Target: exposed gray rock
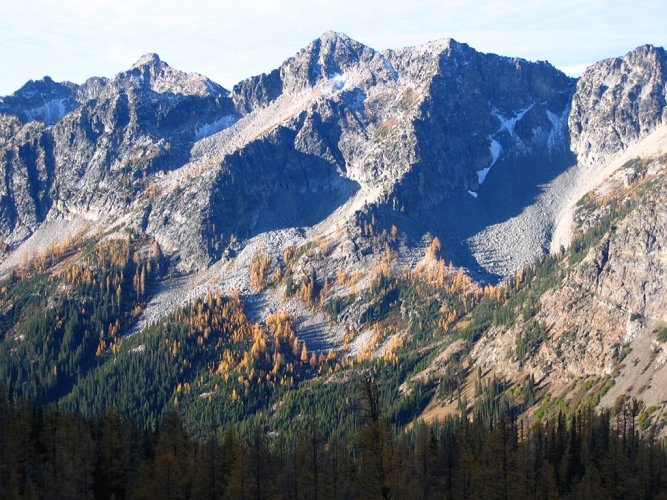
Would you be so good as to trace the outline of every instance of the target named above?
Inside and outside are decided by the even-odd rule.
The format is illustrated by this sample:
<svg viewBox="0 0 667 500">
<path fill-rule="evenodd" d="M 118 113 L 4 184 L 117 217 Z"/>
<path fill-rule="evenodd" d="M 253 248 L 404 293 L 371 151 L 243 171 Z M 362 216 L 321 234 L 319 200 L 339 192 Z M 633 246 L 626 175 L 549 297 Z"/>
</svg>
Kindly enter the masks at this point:
<svg viewBox="0 0 667 500">
<path fill-rule="evenodd" d="M 578 165 L 570 147 L 582 160 L 617 151 L 664 122 L 664 50 L 645 46 L 622 59 L 595 64 L 578 83 L 546 63 L 483 54 L 451 39 L 380 53 L 339 33 L 327 32 L 272 72 L 240 82 L 230 93 L 199 74 L 185 74 L 170 67 L 154 54 L 144 55 L 133 67 L 111 79 L 91 78 L 81 86 L 33 81 L 0 105 L 0 150 L 3 172 L 0 182 L 0 236 L 15 247 L 46 220 L 82 217 L 103 228 L 115 224 L 137 227 L 155 236 L 181 270 L 203 270 L 227 254 L 231 241 L 246 241 L 265 233 L 290 228 L 310 228 L 314 234 L 328 233 L 341 226 L 358 235 L 354 228 L 374 220 L 380 230 L 394 224 L 419 246 L 426 231 L 441 237 L 447 259 L 487 278 L 500 278 L 547 249 L 567 191 L 579 180 L 569 172 Z M 66 100 L 65 112 L 34 114 L 38 103 Z M 598 96 L 602 84 L 612 89 Z M 566 174 L 568 182 L 555 182 Z"/>
<path fill-rule="evenodd" d="M 69 82 L 56 83 L 50 77 L 46 76 L 43 80 L 35 81 L 31 80 L 11 96 L 0 98 L 0 113 L 6 113 L 16 115 L 23 121 L 37 120 L 50 125 L 54 124 L 69 112 L 79 106 L 76 96 L 77 86 Z"/>
<path fill-rule="evenodd" d="M 423 258 L 428 233 L 441 238 L 444 258 L 487 281 L 500 280 L 568 238 L 574 204 L 591 189 L 601 201 L 616 195 L 619 205 L 649 187 L 645 198 L 616 221 L 580 262 L 563 261 L 563 282 L 541 295 L 529 322 L 519 313 L 510 326 L 493 325 L 473 347 L 471 362 L 523 383 L 526 369 L 564 390 L 581 375 L 597 376 L 623 369 L 615 395 L 636 394 L 662 405 L 667 374 L 664 347 L 658 346 L 652 328 L 667 323 L 665 300 L 667 225 L 664 155 L 667 151 L 667 57 L 663 49 L 644 45 L 623 57 L 593 64 L 577 82 L 548 64 L 481 53 L 450 38 L 415 47 L 379 52 L 336 32 L 327 32 L 273 71 L 238 83 L 230 92 L 201 75 L 178 72 L 150 53 L 113 78 L 93 77 L 80 86 L 46 79 L 29 83 L 0 103 L 0 275 L 36 250 L 67 239 L 62 233 L 117 237 L 134 228 L 156 238 L 169 263 L 168 278 L 159 283 L 132 333 L 210 290 L 235 290 L 250 298 L 248 314 L 257 321 L 283 308 L 301 319 L 297 328 L 311 349 L 325 351 L 339 343 L 346 323 L 360 328 L 350 353 L 360 353 L 372 335 L 359 321 L 368 305 L 350 305 L 334 327 L 298 300 L 286 300 L 276 287 L 255 296 L 247 271 L 257 251 L 269 253 L 273 272 L 286 246 L 304 246 L 290 271 L 296 280 L 314 274 L 338 295 L 368 288 L 378 261 L 376 234 L 398 227 L 396 269 L 413 266 Z M 545 339 L 522 365 L 511 352 L 517 338 L 537 321 L 545 327 Z M 653 159 L 643 172 L 619 166 L 635 156 Z M 638 349 L 634 366 L 618 366 L 623 347 Z M 351 285 L 334 282 L 339 270 L 358 275 Z M 605 214 L 593 213 L 588 221 L 576 220 L 582 230 Z"/>
<path fill-rule="evenodd" d="M 667 90 L 664 83 L 667 79 L 667 55 L 663 48 L 644 45 L 630 52 L 623 57 L 602 61 L 589 67 L 578 81 L 576 91 L 572 99 L 572 107 L 568 122 L 571 133 L 571 147 L 582 162 L 599 164 L 609 159 L 610 155 L 622 150 L 661 125 L 667 124 L 667 112 L 666 108 Z"/>
<path fill-rule="evenodd" d="M 601 401 L 601 405 L 611 407 L 619 397 L 637 397 L 650 405 L 665 406 L 664 389 L 667 379 L 663 344 L 656 340 L 657 329 L 667 323 L 667 295 L 664 288 L 667 277 L 667 207 L 664 202 L 667 191 L 665 180 L 667 172 L 667 142 L 663 140 L 662 153 L 655 154 L 647 151 L 643 160 L 630 163 L 588 196 L 585 204 L 580 206 L 577 221 L 583 232 L 609 215 L 609 200 L 614 200 L 617 207 L 625 203 L 627 208 L 616 215 L 602 236 L 588 249 L 580 262 L 566 258 L 562 264 L 568 271 L 561 282 L 541 297 L 535 318 L 545 325 L 548 338 L 521 368 L 507 352 L 519 332 L 527 326 L 520 319 L 510 330 L 495 329 L 476 346 L 474 353 L 483 365 L 496 357 L 499 371 L 513 378 L 522 369 L 534 373 L 550 391 L 565 391 L 563 396 L 572 397 L 566 392 L 584 377 L 609 377 L 614 379 L 613 386 Z"/>
<path fill-rule="evenodd" d="M 189 75 L 172 69 L 155 56 L 145 56 L 129 71 L 118 75 L 114 80 L 91 79 L 79 88 L 57 84 L 45 79 L 55 90 L 50 93 L 59 98 L 66 92 L 69 100 L 79 99 L 83 101 L 47 128 L 34 121 L 22 126 L 20 120 L 30 119 L 34 108 L 27 105 L 17 111 L 15 106 L 10 114 L 0 115 L 0 131 L 4 174 L 0 183 L 3 194 L 0 205 L 3 216 L 0 220 L 0 233 L 7 243 L 18 243 L 34 231 L 38 225 L 48 217 L 67 217 L 71 214 L 83 214 L 92 219 L 108 216 L 118 220 L 135 203 L 144 198 L 150 176 L 182 165 L 187 159 L 191 146 L 205 127 L 220 127 L 222 117 L 235 116 L 234 107 L 225 90 L 200 75 Z M 32 82 L 5 102 L 14 105 L 37 85 Z"/>
</svg>

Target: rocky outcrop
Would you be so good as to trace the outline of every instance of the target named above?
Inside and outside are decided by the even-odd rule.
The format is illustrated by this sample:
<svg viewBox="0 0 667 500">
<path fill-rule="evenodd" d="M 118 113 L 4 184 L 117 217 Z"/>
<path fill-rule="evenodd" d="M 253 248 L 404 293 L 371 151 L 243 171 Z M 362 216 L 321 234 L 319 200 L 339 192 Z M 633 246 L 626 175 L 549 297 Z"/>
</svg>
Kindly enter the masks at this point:
<svg viewBox="0 0 667 500">
<path fill-rule="evenodd" d="M 7 243 L 18 243 L 28 236 L 48 217 L 68 217 L 72 214 L 82 214 L 93 219 L 108 215 L 115 218 L 124 214 L 146 189 L 146 177 L 180 166 L 187 160 L 190 148 L 205 127 L 217 126 L 220 118 L 234 114 L 234 107 L 225 90 L 200 75 L 189 75 L 172 69 L 155 56 L 145 56 L 129 71 L 118 75 L 114 80 L 92 79 L 80 87 L 51 84 L 53 94 L 59 99 L 64 92 L 74 105 L 68 105 L 54 123 L 40 117 L 31 107 L 16 108 L 19 97 L 23 99 L 28 91 L 36 87 L 34 82 L 29 83 L 11 99 L 4 99 L 15 107 L 2 109 L 7 113 L 0 116 L 4 140 L 2 151 L 4 174 L 0 186 L 4 192 L 0 209 L 4 215 L 0 221 L 0 233 Z M 32 119 L 38 119 L 51 127 L 45 127 Z"/>
<path fill-rule="evenodd" d="M 473 350 L 472 356 L 483 370 L 492 369 L 498 374 L 521 383 L 522 378 L 529 372 L 551 393 L 565 398 L 574 405 L 587 389 L 578 386 L 584 379 L 595 380 L 609 378 L 608 393 L 601 403 L 611 407 L 618 397 L 636 397 L 645 401 L 647 405 L 664 405 L 664 388 L 667 381 L 667 367 L 664 356 L 665 346 L 655 338 L 657 330 L 667 324 L 667 296 L 664 289 L 667 278 L 667 207 L 663 201 L 666 195 L 667 156 L 647 154 L 643 159 L 630 162 L 589 196 L 578 208 L 579 234 L 588 233 L 588 246 L 576 245 L 574 254 L 564 253 L 552 272 L 553 285 L 537 299 L 531 315 L 517 314 L 509 327 L 495 326 L 485 333 Z M 520 335 L 526 336 L 539 324 L 543 336 L 534 342 L 534 348 L 525 359 L 519 360 L 514 350 Z M 662 142 L 663 151 L 667 149 L 667 142 Z"/>
<path fill-rule="evenodd" d="M 550 116 L 561 116 L 566 108 L 573 81 L 547 63 L 530 63 L 523 60 L 478 53 L 466 45 L 450 40 L 445 44 L 437 47 L 434 72 L 414 126 L 417 139 L 417 163 L 396 190 L 400 205 L 410 208 L 428 209 L 453 195 L 453 191 L 477 193 L 494 168 L 501 169 L 502 163 L 514 158 L 536 159 L 549 156 L 551 145 L 554 152 L 564 150 L 568 143 L 563 140 L 550 145 L 548 137 L 561 133 Z M 415 63 L 415 55 L 409 54 L 408 58 L 411 64 Z M 430 59 L 434 55 L 427 52 L 421 56 Z M 539 162 L 533 161 L 533 168 L 540 168 Z M 406 59 L 406 53 L 401 53 L 397 58 Z M 406 62 L 400 62 L 395 66 L 402 68 Z"/>
<path fill-rule="evenodd" d="M 299 272 L 331 278 L 344 269 L 363 275 L 358 286 L 366 287 L 382 231 L 397 226 L 400 266 L 416 264 L 427 233 L 440 237 L 443 257 L 484 280 L 501 280 L 546 251 L 563 220 L 572 220 L 566 209 L 593 188 L 597 207 L 573 228 L 582 232 L 606 217 L 610 199 L 623 208 L 585 253 L 572 260 L 560 253 L 560 281 L 534 299 L 529 312 L 486 331 L 473 349 L 474 363 L 518 380 L 531 370 L 541 382 L 563 389 L 583 376 L 617 376 L 619 392 L 637 394 L 630 381 L 639 378 L 650 401 L 658 401 L 667 378 L 664 352 L 651 330 L 667 323 L 665 298 L 667 227 L 664 157 L 640 149 L 666 126 L 665 50 L 645 45 L 620 58 L 592 65 L 577 82 L 546 63 L 480 53 L 450 38 L 404 49 L 379 52 L 338 33 L 327 32 L 273 71 L 241 82 L 229 92 L 201 75 L 181 73 L 150 53 L 113 78 L 91 78 L 80 86 L 44 80 L 30 83 L 0 102 L 0 271 L 20 262 L 18 252 L 53 242 L 54 227 L 85 228 L 89 235 L 124 234 L 129 228 L 155 238 L 173 270 L 193 273 L 157 291 L 138 325 L 145 325 L 213 287 L 250 293 L 247 269 L 255 253 L 264 248 L 277 262 L 285 246 L 318 241 L 317 250 L 328 257 L 305 262 Z M 538 337 L 521 362 L 512 351 L 518 337 L 532 332 Z M 622 165 L 621 153 L 645 158 L 620 169 L 621 180 L 609 177 Z M 620 365 L 629 348 L 638 352 L 632 364 Z"/>
<path fill-rule="evenodd" d="M 43 80 L 35 81 L 31 80 L 11 96 L 0 98 L 0 113 L 5 113 L 17 116 L 23 121 L 36 120 L 51 125 L 55 123 L 68 113 L 80 105 L 76 95 L 78 86 L 69 82 L 56 83 L 50 77 L 46 76 Z"/>
<path fill-rule="evenodd" d="M 6 127 L 15 132 L 3 144 L 0 156 L 3 174 L 0 178 L 0 219 L 2 223 L 0 234 L 5 238 L 14 232 L 14 237 L 20 241 L 30 235 L 31 230 L 43 221 L 51 207 L 55 173 L 54 162 L 53 139 L 41 123 L 32 122 L 22 126 L 16 121 L 4 115 L 0 120 L 4 122 Z"/>
<path fill-rule="evenodd" d="M 609 59 L 595 64 L 588 68 L 578 81 L 567 123 L 571 133 L 571 146 L 581 162 L 599 165 L 609 160 L 610 156 L 624 149 L 630 144 L 645 136 L 657 127 L 667 124 L 667 89 L 664 84 L 667 79 L 667 54 L 663 48 L 646 45 L 633 50 L 621 58 Z"/>
<path fill-rule="evenodd" d="M 606 61 L 590 69 L 578 84 L 548 64 L 479 53 L 467 45 L 448 39 L 394 51 L 378 52 L 339 33 L 327 32 L 272 72 L 242 81 L 230 92 L 198 74 L 186 74 L 171 68 L 155 54 L 144 55 L 133 67 L 111 79 L 91 78 L 81 86 L 34 81 L 0 103 L 0 155 L 2 162 L 0 236 L 14 248 L 48 219 L 88 218 L 93 225 L 107 226 L 112 222 L 150 232 L 182 269 L 203 270 L 222 256 L 231 242 L 286 228 L 312 228 L 315 232 L 338 226 L 350 229 L 373 220 L 383 229 L 395 224 L 417 245 L 426 231 L 441 237 L 448 257 L 488 278 L 504 276 L 546 249 L 558 212 L 554 198 L 541 197 L 546 187 L 575 164 L 569 146 L 583 159 L 618 149 L 661 124 L 664 98 L 664 51 L 642 47 L 619 62 Z M 612 145 L 602 127 L 614 127 L 620 140 Z M 38 103 L 64 102 L 56 115 Z M 598 79 L 611 89 L 600 95 Z"/>
</svg>

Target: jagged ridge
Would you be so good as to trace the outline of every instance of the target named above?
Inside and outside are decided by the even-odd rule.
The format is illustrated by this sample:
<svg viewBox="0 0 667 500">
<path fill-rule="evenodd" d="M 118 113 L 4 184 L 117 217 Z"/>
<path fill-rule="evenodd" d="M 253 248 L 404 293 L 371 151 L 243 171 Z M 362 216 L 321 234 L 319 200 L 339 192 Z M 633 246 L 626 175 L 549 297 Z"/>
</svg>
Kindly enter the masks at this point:
<svg viewBox="0 0 667 500">
<path fill-rule="evenodd" d="M 559 216 L 570 201 L 562 192 L 569 191 L 576 160 L 569 147 L 587 162 L 591 146 L 614 152 L 657 128 L 664 120 L 664 50 L 639 47 L 622 60 L 601 62 L 576 83 L 549 65 L 481 53 L 450 38 L 417 47 L 380 53 L 339 33 L 327 32 L 271 73 L 242 81 L 230 93 L 202 76 L 175 71 L 153 54 L 144 55 L 131 69 L 111 79 L 92 78 L 82 85 L 32 82 L 2 103 L 2 146 L 4 154 L 0 231 L 12 250 L 49 220 L 85 219 L 98 225 L 120 220 L 154 234 L 182 269 L 204 269 L 223 255 L 232 236 L 246 240 L 264 232 L 289 228 L 349 225 L 350 229 L 373 219 L 386 229 L 395 223 L 417 244 L 425 232 L 440 235 L 452 260 L 488 278 L 505 276 L 548 247 Z M 610 111 L 599 111 L 593 96 L 602 84 L 586 83 L 598 72 L 634 86 L 625 93 L 609 91 Z M 65 102 L 57 113 L 30 111 L 37 86 L 41 102 Z M 623 130 L 607 118 L 610 113 L 631 124 Z M 624 138 L 606 146 L 612 135 Z"/>
</svg>

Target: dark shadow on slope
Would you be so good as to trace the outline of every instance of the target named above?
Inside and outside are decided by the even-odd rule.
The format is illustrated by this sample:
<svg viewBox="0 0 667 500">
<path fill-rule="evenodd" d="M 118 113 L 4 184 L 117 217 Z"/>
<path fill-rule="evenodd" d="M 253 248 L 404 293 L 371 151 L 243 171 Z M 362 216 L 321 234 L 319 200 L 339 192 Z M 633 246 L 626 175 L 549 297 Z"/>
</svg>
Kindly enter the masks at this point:
<svg viewBox="0 0 667 500">
<path fill-rule="evenodd" d="M 290 228 L 312 226 L 324 220 L 349 199 L 359 190 L 359 184 L 343 176 L 341 166 L 318 155 L 299 151 L 294 144 L 296 131 L 280 126 L 274 133 L 267 137 L 249 144 L 241 150 L 226 158 L 225 163 L 226 167 L 216 180 L 209 204 L 210 210 L 205 235 L 210 243 L 210 248 L 215 258 L 219 257 L 231 235 L 244 239 L 250 238 L 264 232 Z"/>
<path fill-rule="evenodd" d="M 265 207 L 260 211 L 255 230 L 257 234 L 268 231 L 293 227 L 308 227 L 323 221 L 357 192 L 359 185 L 355 182 L 340 176 L 333 178 L 330 186 L 323 188 L 319 187 L 312 190 L 307 188 L 296 191 L 286 190 L 279 190 L 273 193 L 267 200 Z"/>
<path fill-rule="evenodd" d="M 478 198 L 473 198 L 463 186 L 454 187 L 444 200 L 435 204 L 424 205 L 417 202 L 404 207 L 404 212 L 392 211 L 388 206 L 380 207 L 377 216 L 381 223 L 387 227 L 396 224 L 400 231 L 407 234 L 412 244 L 416 244 L 427 232 L 438 237 L 443 244 L 443 253 L 446 260 L 469 269 L 475 278 L 495 283 L 504 277 L 493 273 L 481 266 L 472 253 L 468 240 L 490 226 L 505 222 L 517 216 L 534 203 L 545 190 L 545 186 L 577 162 L 573 155 L 564 153 L 551 159 L 540 156 L 500 161 L 493 167 L 478 191 Z"/>
<path fill-rule="evenodd" d="M 439 237 L 443 243 L 445 257 L 458 265 L 467 267 L 478 277 L 496 281 L 499 277 L 480 266 L 466 241 L 489 226 L 504 222 L 518 215 L 543 192 L 543 187 L 575 162 L 568 154 L 567 133 L 550 135 L 565 124 L 553 121 L 567 111 L 575 81 L 546 63 L 532 63 L 479 53 L 461 46 L 446 57 L 440 57 L 439 73 L 431 81 L 428 98 L 423 101 L 414 129 L 417 140 L 415 151 L 420 160 L 397 185 L 387 205 L 379 208 L 387 218 L 416 242 L 427 232 Z M 500 155 L 481 187 L 477 189 L 477 171 L 489 166 Z M 564 153 L 551 159 L 548 153 L 549 143 Z M 470 196 L 468 189 L 477 190 L 478 198 Z M 494 140 L 501 149 L 491 149 Z M 525 152 L 525 145 L 531 148 L 531 153 Z"/>
</svg>

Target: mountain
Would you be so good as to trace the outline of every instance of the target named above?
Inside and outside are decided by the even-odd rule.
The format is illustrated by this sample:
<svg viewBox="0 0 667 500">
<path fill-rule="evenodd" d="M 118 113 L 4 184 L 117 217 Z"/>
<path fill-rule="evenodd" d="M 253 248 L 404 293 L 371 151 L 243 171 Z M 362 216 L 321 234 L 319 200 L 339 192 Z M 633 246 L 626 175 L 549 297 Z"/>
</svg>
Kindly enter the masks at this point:
<svg viewBox="0 0 667 500">
<path fill-rule="evenodd" d="M 0 235 L 1 311 L 0 375 L 20 395 L 90 414 L 112 405 L 149 425 L 167 408 L 177 407 L 194 422 L 238 421 L 271 412 L 275 428 L 288 424 L 277 408 L 296 408 L 305 397 L 301 385 L 316 384 L 314 400 L 344 398 L 337 383 L 356 370 L 373 367 L 391 390 L 402 390 L 392 411 L 401 426 L 418 417 L 434 418 L 475 402 L 477 384 L 498 379 L 508 395 L 529 386 L 538 392 L 515 406 L 522 415 L 550 415 L 559 401 L 575 410 L 582 401 L 614 405 L 619 398 L 640 397 L 654 410 L 645 418 L 659 427 L 664 405 L 665 260 L 666 55 L 664 49 L 645 45 L 622 57 L 593 64 L 579 79 L 570 78 L 549 64 L 482 53 L 451 39 L 381 53 L 339 33 L 327 32 L 269 73 L 250 78 L 227 90 L 203 76 L 176 71 L 151 53 L 112 79 L 94 77 L 79 85 L 43 78 L 0 100 Z"/>
<path fill-rule="evenodd" d="M 168 67 L 154 55 L 143 56 L 130 71 L 119 74 L 113 81 L 92 80 L 74 91 L 82 105 L 48 130 L 38 127 L 12 148 L 19 149 L 27 142 L 53 144 L 51 152 L 33 144 L 32 156 L 40 157 L 26 182 L 17 179 L 6 188 L 2 234 L 10 245 L 17 245 L 45 221 L 85 219 L 143 210 L 147 230 L 180 261 L 182 270 L 203 269 L 218 259 L 231 234 L 246 240 L 270 230 L 312 226 L 325 220 L 334 225 L 346 222 L 357 209 L 367 204 L 389 228 L 397 217 L 414 240 L 427 232 L 454 233 L 451 238 L 467 237 L 471 227 L 460 228 L 457 220 L 442 220 L 437 214 L 450 213 L 448 202 L 463 206 L 477 230 L 518 210 L 518 206 L 501 210 L 508 213 L 487 215 L 495 201 L 490 195 L 474 199 L 492 164 L 504 172 L 503 163 L 546 162 L 568 150 L 557 118 L 564 114 L 573 81 L 545 63 L 534 63 L 478 53 L 467 46 L 448 39 L 417 48 L 381 54 L 340 34 L 326 33 L 270 74 L 242 82 L 230 93 L 197 75 L 185 75 Z M 466 243 L 452 243 L 454 255 L 465 265 L 479 266 Z M 517 194 L 531 189 L 502 178 L 496 191 Z M 147 184 L 161 192 L 155 200 L 148 201 Z M 436 214 L 435 221 L 419 224 L 425 213 Z M 530 182 L 549 180 L 549 173 L 538 173 Z M 30 154 L 18 154 L 15 161 L 30 163 Z M 271 210 L 276 203 L 284 207 L 284 215 Z M 187 194 L 172 196 L 176 185 Z M 424 182 L 434 188 L 425 193 Z"/>
</svg>

